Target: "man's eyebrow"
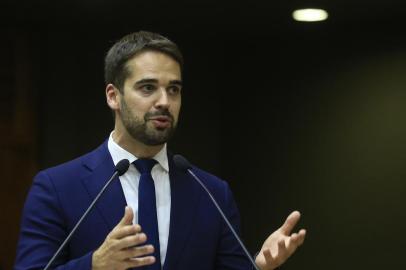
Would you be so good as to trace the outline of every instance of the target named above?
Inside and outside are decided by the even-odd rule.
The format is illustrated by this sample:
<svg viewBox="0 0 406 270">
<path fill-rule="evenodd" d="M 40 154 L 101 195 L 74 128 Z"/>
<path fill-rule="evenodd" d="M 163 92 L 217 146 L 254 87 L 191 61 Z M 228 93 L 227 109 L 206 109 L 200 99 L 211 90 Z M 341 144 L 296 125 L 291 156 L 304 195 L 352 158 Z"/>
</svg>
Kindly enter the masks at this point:
<svg viewBox="0 0 406 270">
<path fill-rule="evenodd" d="M 137 85 L 149 83 L 158 83 L 158 80 L 154 79 L 142 79 L 138 81 L 134 84 Z"/>
<path fill-rule="evenodd" d="M 181 80 L 172 80 L 168 83 L 170 84 L 174 85 L 173 84 L 177 85 L 182 86 L 183 84 Z"/>
<path fill-rule="evenodd" d="M 151 83 L 158 83 L 158 80 L 156 79 L 151 79 L 145 78 L 147 79 L 142 79 L 136 82 L 134 85 L 139 85 Z M 177 85 L 182 86 L 183 84 L 181 80 L 172 80 L 168 83 L 172 85 Z"/>
</svg>

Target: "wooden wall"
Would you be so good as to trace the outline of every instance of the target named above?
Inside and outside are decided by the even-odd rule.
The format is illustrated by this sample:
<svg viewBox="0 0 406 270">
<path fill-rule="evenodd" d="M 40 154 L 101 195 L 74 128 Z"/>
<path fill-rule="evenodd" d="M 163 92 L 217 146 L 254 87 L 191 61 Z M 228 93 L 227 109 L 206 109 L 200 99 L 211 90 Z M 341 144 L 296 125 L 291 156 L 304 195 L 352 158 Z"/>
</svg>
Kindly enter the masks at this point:
<svg viewBox="0 0 406 270">
<path fill-rule="evenodd" d="M 3 31 L 2 40 L 0 44 L 0 78 L 1 84 L 0 107 L 0 162 L 1 166 L 0 175 L 1 182 L 0 197 L 1 212 L 0 217 L 0 223 L 2 227 L 0 251 L 0 269 L 12 269 L 19 230 L 19 225 L 22 207 L 34 173 L 37 169 L 36 158 L 37 146 L 36 114 L 35 105 L 35 92 L 32 73 L 32 55 L 30 49 L 30 41 L 29 34 L 16 30 Z"/>
</svg>

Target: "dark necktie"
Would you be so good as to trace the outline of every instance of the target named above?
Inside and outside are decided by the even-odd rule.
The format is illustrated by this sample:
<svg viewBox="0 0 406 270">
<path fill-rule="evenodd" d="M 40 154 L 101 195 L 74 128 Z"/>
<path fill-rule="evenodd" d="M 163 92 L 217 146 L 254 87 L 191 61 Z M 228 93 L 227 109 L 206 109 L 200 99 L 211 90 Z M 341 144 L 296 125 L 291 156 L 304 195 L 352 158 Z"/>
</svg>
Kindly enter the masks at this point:
<svg viewBox="0 0 406 270">
<path fill-rule="evenodd" d="M 141 175 L 140 177 L 138 193 L 138 222 L 141 226 L 142 230 L 147 236 L 147 240 L 146 244 L 150 244 L 154 246 L 154 251 L 153 255 L 157 261 L 152 265 L 142 269 L 158 270 L 162 269 L 161 268 L 160 251 L 159 236 L 156 203 L 155 189 L 154 182 L 151 175 L 151 170 L 158 161 L 151 159 L 139 159 L 133 162 L 133 163 Z"/>
</svg>

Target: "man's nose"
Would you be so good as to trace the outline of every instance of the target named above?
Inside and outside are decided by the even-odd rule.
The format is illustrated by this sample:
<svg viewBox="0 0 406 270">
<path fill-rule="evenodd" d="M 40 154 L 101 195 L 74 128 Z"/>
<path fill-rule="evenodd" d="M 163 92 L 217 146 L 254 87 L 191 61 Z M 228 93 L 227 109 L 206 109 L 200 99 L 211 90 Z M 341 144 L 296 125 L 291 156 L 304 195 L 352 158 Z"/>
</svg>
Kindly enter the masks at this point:
<svg viewBox="0 0 406 270">
<path fill-rule="evenodd" d="M 158 95 L 157 100 L 155 106 L 158 108 L 169 108 L 169 99 L 168 94 L 165 88 L 161 88 L 160 90 L 159 88 L 159 97 Z"/>
</svg>

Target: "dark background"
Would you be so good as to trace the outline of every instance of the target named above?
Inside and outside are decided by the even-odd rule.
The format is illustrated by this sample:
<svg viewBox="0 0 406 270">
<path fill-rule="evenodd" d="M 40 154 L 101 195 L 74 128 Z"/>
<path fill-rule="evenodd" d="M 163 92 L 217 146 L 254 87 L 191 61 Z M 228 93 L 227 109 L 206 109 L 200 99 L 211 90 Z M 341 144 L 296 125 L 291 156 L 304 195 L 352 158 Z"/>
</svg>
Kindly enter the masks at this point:
<svg viewBox="0 0 406 270">
<path fill-rule="evenodd" d="M 226 179 L 232 188 L 241 212 L 244 241 L 253 254 L 257 251 L 268 234 L 278 228 L 292 210 L 298 209 L 304 214 L 299 226 L 309 230 L 306 242 L 282 269 L 405 269 L 406 185 L 405 181 L 406 141 L 406 58 L 405 7 L 401 1 L 320 1 L 252 1 L 246 2 L 205 0 L 189 1 L 45 1 L 4 1 L 0 3 L 0 118 L 1 210 L 0 269 L 11 269 L 14 260 L 21 209 L 33 175 L 39 170 L 69 160 L 95 148 L 106 139 L 113 126 L 113 119 L 105 101 L 103 77 L 103 60 L 105 53 L 115 40 L 128 33 L 140 30 L 156 31 L 175 41 L 184 53 L 186 64 L 184 76 L 183 104 L 179 129 L 169 148 L 176 153 L 181 153 L 197 165 Z M 331 14 L 328 21 L 317 23 L 298 23 L 291 20 L 291 11 L 302 7 L 323 7 Z"/>
</svg>

